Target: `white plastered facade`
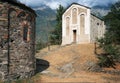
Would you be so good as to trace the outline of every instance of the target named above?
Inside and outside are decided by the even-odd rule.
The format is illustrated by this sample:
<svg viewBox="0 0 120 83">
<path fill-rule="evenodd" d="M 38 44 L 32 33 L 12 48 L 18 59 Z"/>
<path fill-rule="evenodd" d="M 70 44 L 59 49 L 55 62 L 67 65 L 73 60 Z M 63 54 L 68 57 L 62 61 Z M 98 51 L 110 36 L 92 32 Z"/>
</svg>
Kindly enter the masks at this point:
<svg viewBox="0 0 120 83">
<path fill-rule="evenodd" d="M 92 25 L 94 24 L 91 22 L 95 19 L 96 21 L 99 20 L 98 22 L 102 22 L 101 26 L 100 27 L 102 26 L 103 27 L 98 29 L 102 29 L 103 29 L 103 32 L 100 32 L 103 34 L 98 33 L 102 36 L 99 36 L 102 37 L 104 33 L 105 25 L 104 27 L 104 22 L 101 20 L 95 17 L 94 16 L 91 16 L 90 8 L 83 6 L 82 6 L 78 4 L 72 4 L 64 13 L 62 17 L 62 45 L 65 45 L 74 43 L 78 44 L 85 43 L 91 43 L 95 42 L 95 38 L 93 38 L 94 36 L 95 34 L 91 32 L 93 31 L 91 24 Z M 96 25 L 94 27 L 98 25 L 96 23 Z M 95 37 L 99 37 L 98 36 L 95 36 Z M 95 18 L 93 20 L 93 17 Z M 97 29 L 99 28 L 95 28 Z"/>
</svg>

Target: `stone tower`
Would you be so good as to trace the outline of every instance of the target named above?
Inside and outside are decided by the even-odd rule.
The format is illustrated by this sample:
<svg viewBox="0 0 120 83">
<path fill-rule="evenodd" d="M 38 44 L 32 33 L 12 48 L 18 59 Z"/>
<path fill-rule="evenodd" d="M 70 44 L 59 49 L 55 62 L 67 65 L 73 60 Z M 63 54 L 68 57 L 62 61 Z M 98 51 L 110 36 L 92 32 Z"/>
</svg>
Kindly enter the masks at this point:
<svg viewBox="0 0 120 83">
<path fill-rule="evenodd" d="M 33 74 L 34 76 L 36 64 L 35 63 L 35 21 L 36 15 L 34 11 L 30 8 L 26 6 L 23 4 L 19 3 L 9 0 L 1 0 L 0 3 L 0 79 L 5 80 L 9 79 L 8 78 L 12 80 L 13 79 L 24 78 L 31 77 Z"/>
</svg>

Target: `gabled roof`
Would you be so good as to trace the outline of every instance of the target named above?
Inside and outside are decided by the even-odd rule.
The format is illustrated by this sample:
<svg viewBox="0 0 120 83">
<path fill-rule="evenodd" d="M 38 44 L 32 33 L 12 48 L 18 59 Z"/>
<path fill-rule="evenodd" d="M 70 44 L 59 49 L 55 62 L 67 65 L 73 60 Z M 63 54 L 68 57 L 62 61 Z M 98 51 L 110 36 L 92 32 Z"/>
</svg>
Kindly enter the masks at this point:
<svg viewBox="0 0 120 83">
<path fill-rule="evenodd" d="M 76 5 L 82 6 L 86 8 L 91 9 L 90 7 L 77 3 L 72 3 L 69 7 L 75 4 Z"/>
<path fill-rule="evenodd" d="M 77 3 L 72 3 L 71 5 L 67 7 L 63 14 L 73 5 L 76 5 L 84 7 L 88 9 L 92 9 L 91 8 Z M 91 13 L 90 14 L 99 19 L 103 21 L 103 19 Z"/>
<path fill-rule="evenodd" d="M 9 2 L 7 3 L 11 4 L 15 6 L 19 6 L 21 9 L 25 9 L 31 12 L 32 13 L 34 13 L 36 17 L 36 14 L 34 10 L 29 7 L 28 7 L 25 5 L 21 3 L 16 2 L 18 1 L 10 0 L 0 0 L 0 2 Z"/>
<path fill-rule="evenodd" d="M 67 7 L 63 14 L 71 7 L 74 5 L 76 5 L 84 7 L 88 9 L 92 9 L 91 8 L 77 3 L 73 3 Z"/>
<path fill-rule="evenodd" d="M 101 20 L 101 21 L 105 21 L 103 19 L 91 13 L 91 15 Z"/>
</svg>

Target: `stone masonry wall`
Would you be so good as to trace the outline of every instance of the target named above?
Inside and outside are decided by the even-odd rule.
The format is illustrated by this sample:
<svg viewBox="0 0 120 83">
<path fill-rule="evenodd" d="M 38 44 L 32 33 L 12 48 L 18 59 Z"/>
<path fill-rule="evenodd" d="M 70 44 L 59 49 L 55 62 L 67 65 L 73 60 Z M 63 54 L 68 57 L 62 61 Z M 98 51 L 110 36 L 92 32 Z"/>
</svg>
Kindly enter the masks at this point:
<svg viewBox="0 0 120 83">
<path fill-rule="evenodd" d="M 7 22 L 8 24 L 7 15 L 7 10 L 6 3 L 1 3 L 0 1 L 0 78 L 3 79 L 7 78 L 8 72 L 8 59 L 7 61 L 8 57 L 8 50 L 7 52 L 8 46 L 7 39 L 8 31 L 8 27 Z"/>
<path fill-rule="evenodd" d="M 34 58 L 35 52 L 35 19 L 35 15 L 29 11 L 23 9 L 18 6 L 15 6 L 11 4 L 5 3 L 0 2 L 0 79 L 4 80 L 8 79 L 8 74 L 11 80 L 20 78 L 24 78 L 31 77 L 35 72 L 35 56 Z M 9 23 L 10 23 L 9 28 L 9 33 L 8 30 L 8 19 L 9 18 L 10 18 Z M 9 13 L 10 16 L 8 18 L 8 11 L 10 9 L 12 10 Z M 8 45 L 9 43 L 9 47 Z"/>
<path fill-rule="evenodd" d="M 104 21 L 103 21 L 92 15 L 91 16 L 91 32 L 90 30 L 91 34 L 90 35 L 91 39 L 91 43 L 92 43 L 96 42 L 96 38 L 99 38 L 104 37 L 105 29 Z"/>
</svg>

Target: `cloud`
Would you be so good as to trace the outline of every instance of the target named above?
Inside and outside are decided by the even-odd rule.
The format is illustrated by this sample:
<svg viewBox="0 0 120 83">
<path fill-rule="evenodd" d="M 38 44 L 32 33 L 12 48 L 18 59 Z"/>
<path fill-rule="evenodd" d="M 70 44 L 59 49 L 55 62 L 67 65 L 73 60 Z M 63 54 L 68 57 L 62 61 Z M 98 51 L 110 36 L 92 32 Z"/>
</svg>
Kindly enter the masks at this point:
<svg viewBox="0 0 120 83">
<path fill-rule="evenodd" d="M 112 4 L 118 1 L 119 0 L 103 0 L 105 1 L 101 0 L 18 0 L 21 2 L 27 5 L 28 6 L 34 7 L 37 6 L 41 6 L 39 5 L 44 4 L 48 6 L 53 9 L 59 8 L 58 7 L 60 4 L 64 6 L 65 7 L 66 7 L 70 4 L 74 2 L 77 3 L 90 7 L 97 6 L 95 5 L 105 6 L 109 6 L 107 5 Z"/>
</svg>

